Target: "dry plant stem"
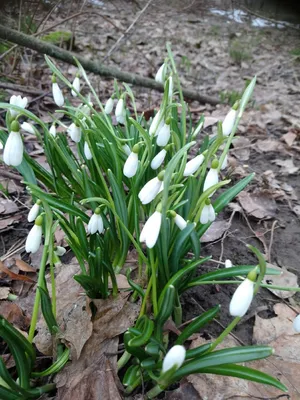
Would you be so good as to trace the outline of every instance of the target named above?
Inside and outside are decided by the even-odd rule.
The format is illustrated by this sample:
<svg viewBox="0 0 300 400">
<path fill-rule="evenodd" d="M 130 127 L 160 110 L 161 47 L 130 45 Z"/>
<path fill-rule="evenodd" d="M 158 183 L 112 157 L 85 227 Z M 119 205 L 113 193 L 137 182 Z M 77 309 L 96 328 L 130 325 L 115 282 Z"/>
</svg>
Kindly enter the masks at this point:
<svg viewBox="0 0 300 400">
<path fill-rule="evenodd" d="M 37 51 L 73 65 L 77 65 L 74 58 L 75 56 L 85 70 L 99 75 L 117 79 L 121 81 L 148 88 L 157 90 L 163 93 L 164 86 L 153 79 L 146 78 L 139 75 L 121 71 L 119 69 L 112 67 L 107 67 L 102 64 L 95 61 L 88 60 L 78 55 L 66 50 L 61 49 L 56 46 L 33 37 L 8 28 L 0 24 L 0 38 Z M 220 103 L 219 99 L 213 97 L 202 95 L 195 91 L 189 90 L 183 90 L 183 95 L 190 99 L 196 100 L 202 103 L 218 104 Z"/>
</svg>

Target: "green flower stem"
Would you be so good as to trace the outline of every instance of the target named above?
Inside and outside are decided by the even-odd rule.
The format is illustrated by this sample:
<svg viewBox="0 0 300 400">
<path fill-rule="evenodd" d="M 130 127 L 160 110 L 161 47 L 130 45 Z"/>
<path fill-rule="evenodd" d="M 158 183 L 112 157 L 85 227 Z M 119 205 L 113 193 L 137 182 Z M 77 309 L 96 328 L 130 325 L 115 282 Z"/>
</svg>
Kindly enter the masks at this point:
<svg viewBox="0 0 300 400">
<path fill-rule="evenodd" d="M 118 371 L 124 367 L 130 359 L 131 358 L 131 354 L 129 353 L 125 350 L 125 351 L 118 361 L 117 363 L 117 367 Z"/>
<path fill-rule="evenodd" d="M 161 392 L 165 390 L 165 388 L 160 386 L 161 385 L 156 385 L 156 386 L 146 393 L 146 398 L 151 399 L 152 399 L 158 396 Z"/>
<path fill-rule="evenodd" d="M 152 249 L 149 250 L 150 256 L 151 275 L 152 279 L 152 301 L 154 317 L 156 317 L 158 313 L 157 294 L 157 282 L 156 269 L 156 265 L 154 255 L 154 250 Z"/>
<path fill-rule="evenodd" d="M 152 274 L 148 283 L 144 298 L 143 299 L 140 311 L 139 318 L 143 316 L 145 314 L 146 310 L 147 301 L 152 287 L 152 280 L 153 276 Z"/>
<path fill-rule="evenodd" d="M 236 317 L 228 326 L 222 333 L 214 342 L 211 347 L 210 346 L 209 352 L 212 352 L 225 338 L 235 327 L 239 322 L 241 319 L 241 317 Z"/>
</svg>

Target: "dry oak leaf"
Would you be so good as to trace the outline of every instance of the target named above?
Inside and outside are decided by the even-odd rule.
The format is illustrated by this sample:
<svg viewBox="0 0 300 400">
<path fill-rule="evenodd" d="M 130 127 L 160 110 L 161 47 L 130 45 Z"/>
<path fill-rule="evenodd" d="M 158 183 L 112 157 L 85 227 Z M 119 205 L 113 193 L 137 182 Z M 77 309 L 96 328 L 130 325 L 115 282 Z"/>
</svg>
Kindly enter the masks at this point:
<svg viewBox="0 0 300 400">
<path fill-rule="evenodd" d="M 267 263 L 267 267 L 279 270 L 282 273 L 279 275 L 265 275 L 263 282 L 264 283 L 270 284 L 278 286 L 291 287 L 299 287 L 298 283 L 298 279 L 296 275 L 288 271 L 285 267 L 281 268 L 275 265 Z M 267 289 L 270 291 L 278 297 L 284 299 L 291 297 L 297 292 L 295 291 L 287 291 L 269 288 Z"/>
<path fill-rule="evenodd" d="M 203 235 L 201 238 L 201 243 L 206 243 L 213 242 L 217 240 L 222 237 L 225 232 L 229 229 L 230 225 L 231 224 L 227 221 L 223 220 L 219 221 L 214 221 Z"/>
<path fill-rule="evenodd" d="M 277 208 L 275 200 L 271 196 L 268 192 L 264 192 L 250 193 L 242 190 L 238 196 L 238 200 L 240 204 L 244 210 L 247 214 L 259 219 L 269 219 L 275 216 Z"/>
</svg>

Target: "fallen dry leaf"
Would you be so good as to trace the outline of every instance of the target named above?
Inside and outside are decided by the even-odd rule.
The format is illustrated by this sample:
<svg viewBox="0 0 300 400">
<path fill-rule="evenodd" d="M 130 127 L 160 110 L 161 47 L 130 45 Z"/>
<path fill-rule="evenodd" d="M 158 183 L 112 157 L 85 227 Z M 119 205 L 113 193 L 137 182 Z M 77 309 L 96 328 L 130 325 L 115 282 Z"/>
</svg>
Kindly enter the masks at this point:
<svg viewBox="0 0 300 400">
<path fill-rule="evenodd" d="M 264 283 L 266 283 L 278 286 L 291 287 L 299 287 L 298 284 L 298 279 L 296 275 L 290 272 L 285 268 L 281 268 L 275 265 L 267 263 L 267 267 L 275 269 L 281 271 L 281 275 L 265 275 L 263 282 Z M 269 292 L 270 291 L 278 297 L 284 299 L 291 297 L 297 292 L 295 291 L 286 291 L 268 288 Z"/>
<path fill-rule="evenodd" d="M 8 287 L 0 287 L 0 300 L 7 299 L 8 296 L 10 292 L 10 288 Z"/>
<path fill-rule="evenodd" d="M 232 154 L 240 160 L 242 161 L 246 161 L 249 160 L 250 154 L 250 150 L 251 146 L 250 141 L 249 139 L 242 137 L 238 137 L 240 138 L 235 138 L 232 142 L 234 149 L 232 152 Z"/>
<path fill-rule="evenodd" d="M 24 275 L 15 274 L 15 273 L 11 271 L 6 267 L 4 265 L 0 260 L 0 272 L 2 272 L 9 276 L 9 278 L 13 280 L 17 280 L 26 282 L 35 283 L 35 281 L 28 277 Z"/>
<path fill-rule="evenodd" d="M 285 141 L 286 144 L 290 147 L 292 146 L 294 142 L 297 137 L 297 134 L 294 133 L 290 131 L 288 132 L 281 137 L 281 140 Z"/>
<path fill-rule="evenodd" d="M 36 273 L 36 269 L 32 267 L 27 263 L 22 260 L 18 259 L 15 259 L 15 264 L 19 269 L 20 270 L 24 272 L 31 272 Z"/>
<path fill-rule="evenodd" d="M 19 209 L 17 205 L 13 201 L 6 199 L 0 199 L 0 214 L 6 215 L 7 214 L 11 214 L 16 212 L 20 210 Z"/>
<path fill-rule="evenodd" d="M 212 117 L 205 117 L 203 128 L 204 129 L 210 126 L 217 124 L 217 123 L 219 120 L 218 118 Z"/>
<path fill-rule="evenodd" d="M 299 169 L 299 167 L 297 167 L 294 165 L 293 160 L 291 157 L 290 159 L 284 160 L 280 159 L 276 159 L 273 161 L 271 161 L 282 168 L 280 168 L 280 172 L 282 175 L 286 175 L 295 174 Z"/>
<path fill-rule="evenodd" d="M 27 330 L 30 324 L 30 320 L 29 316 L 24 315 L 23 312 L 20 307 L 16 304 L 12 302 L 8 301 L 1 301 L 0 304 L 0 314 L 12 324 L 16 327 L 22 330 L 22 331 Z"/>
<path fill-rule="evenodd" d="M 254 193 L 250 193 L 243 190 L 237 197 L 240 204 L 244 210 L 247 214 L 259 219 L 269 219 L 275 216 L 277 208 L 275 200 L 271 196 L 268 192 L 263 192 L 265 191 Z"/>
<path fill-rule="evenodd" d="M 254 149 L 260 152 L 276 152 L 284 150 L 284 147 L 282 143 L 281 143 L 277 140 L 269 139 L 265 139 L 267 140 L 258 140 L 255 144 Z"/>
<path fill-rule="evenodd" d="M 204 243 L 213 242 L 217 240 L 222 237 L 222 236 L 225 232 L 230 226 L 229 222 L 224 220 L 220 220 L 222 221 L 214 221 L 208 229 L 201 238 L 201 242 Z"/>
<path fill-rule="evenodd" d="M 9 227 L 9 226 L 22 219 L 22 215 L 20 214 L 18 214 L 11 217 L 5 218 L 1 218 L 0 221 L 0 231 Z"/>
</svg>

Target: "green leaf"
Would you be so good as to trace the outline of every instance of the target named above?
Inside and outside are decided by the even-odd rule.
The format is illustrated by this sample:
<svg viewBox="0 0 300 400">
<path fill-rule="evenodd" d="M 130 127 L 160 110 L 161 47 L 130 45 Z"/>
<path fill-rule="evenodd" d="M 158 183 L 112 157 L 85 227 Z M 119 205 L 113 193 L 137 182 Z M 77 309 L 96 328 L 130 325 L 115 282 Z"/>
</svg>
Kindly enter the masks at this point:
<svg viewBox="0 0 300 400">
<path fill-rule="evenodd" d="M 208 343 L 192 349 L 190 349 L 186 351 L 186 359 L 194 358 L 199 357 L 203 354 L 209 351 L 212 345 L 212 343 Z"/>
<path fill-rule="evenodd" d="M 52 310 L 52 305 L 50 297 L 47 291 L 41 287 L 39 285 L 38 289 L 40 293 L 41 297 L 41 307 L 44 319 L 45 319 L 46 323 L 51 334 L 53 334 L 57 333 L 59 329 L 58 326 L 57 322 Z"/>
<path fill-rule="evenodd" d="M 179 232 L 177 236 L 173 247 L 173 251 L 170 257 L 169 258 L 170 271 L 171 275 L 174 275 L 178 270 L 179 263 L 182 256 L 182 252 L 184 248 L 186 242 L 189 238 L 191 234 L 194 230 L 196 226 L 192 223 L 188 223 L 186 227 L 186 228 Z"/>
<path fill-rule="evenodd" d="M 64 366 L 67 362 L 69 358 L 70 350 L 71 349 L 66 348 L 63 353 L 50 367 L 45 370 L 41 372 L 34 372 L 31 374 L 33 378 L 34 377 L 42 377 L 58 373 Z"/>
</svg>

